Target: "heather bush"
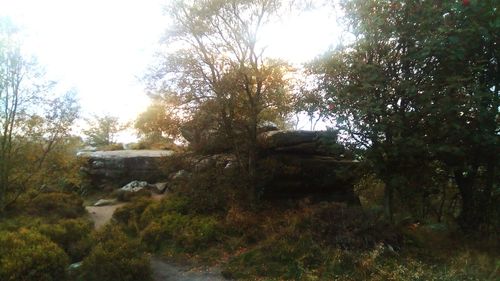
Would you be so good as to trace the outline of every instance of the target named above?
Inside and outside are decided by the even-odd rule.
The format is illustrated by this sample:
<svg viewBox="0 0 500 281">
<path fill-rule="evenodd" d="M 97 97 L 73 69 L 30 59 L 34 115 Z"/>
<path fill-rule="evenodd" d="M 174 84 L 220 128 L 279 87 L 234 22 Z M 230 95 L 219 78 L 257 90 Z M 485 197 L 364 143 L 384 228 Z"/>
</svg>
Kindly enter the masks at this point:
<svg viewBox="0 0 500 281">
<path fill-rule="evenodd" d="M 33 230 L 22 228 L 14 232 L 0 232 L 0 280 L 5 281 L 54 281 L 65 280 L 66 276 L 66 268 L 69 264 L 68 257 L 62 249 L 43 235 Z"/>
<path fill-rule="evenodd" d="M 93 235 L 94 245 L 88 256 L 84 258 L 80 271 L 82 280 L 91 281 L 112 281 L 117 280 L 124 281 L 151 280 L 151 271 L 148 258 L 140 244 L 137 240 L 131 239 L 116 226 L 110 225 Z"/>
<path fill-rule="evenodd" d="M 219 234 L 219 227 L 217 219 L 211 216 L 189 215 L 184 215 L 173 212 L 171 213 L 164 213 L 160 219 L 155 220 L 148 225 L 140 234 L 142 242 L 151 250 L 155 250 L 163 248 L 174 248 L 182 252 L 192 252 L 205 249 L 211 244 L 217 241 Z"/>
<path fill-rule="evenodd" d="M 85 214 L 85 209 L 83 205 L 83 200 L 77 195 L 73 193 L 53 192 L 47 193 L 40 193 L 28 202 L 24 202 L 20 205 L 24 208 L 20 211 L 29 215 L 49 217 L 57 219 L 60 218 L 76 218 Z"/>
<path fill-rule="evenodd" d="M 48 237 L 65 251 L 71 259 L 72 262 L 76 262 L 80 260 L 89 253 L 91 243 L 90 234 L 93 228 L 92 222 L 85 218 L 81 218 L 77 219 L 63 219 L 54 224 L 43 224 L 38 227 L 38 231 Z"/>
</svg>

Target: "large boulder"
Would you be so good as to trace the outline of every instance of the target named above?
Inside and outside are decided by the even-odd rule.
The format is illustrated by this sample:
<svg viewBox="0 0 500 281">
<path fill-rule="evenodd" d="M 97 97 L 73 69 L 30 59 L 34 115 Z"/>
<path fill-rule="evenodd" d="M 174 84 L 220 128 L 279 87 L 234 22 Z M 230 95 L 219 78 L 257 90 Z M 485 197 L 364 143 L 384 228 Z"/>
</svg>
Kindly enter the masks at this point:
<svg viewBox="0 0 500 281">
<path fill-rule="evenodd" d="M 358 165 L 357 161 L 345 160 L 339 160 L 335 157 L 312 155 L 301 155 L 286 153 L 278 153 L 280 154 L 269 155 L 260 161 L 259 167 L 260 171 L 259 173 L 262 177 L 261 194 L 265 199 L 276 199 L 295 198 L 312 197 L 318 200 L 325 200 L 352 203 L 358 204 L 359 200 L 354 192 L 354 186 L 357 176 L 356 172 Z"/>
<path fill-rule="evenodd" d="M 77 155 L 84 161 L 81 170 L 84 172 L 94 185 L 99 185 L 105 183 L 110 183 L 116 186 L 122 186 L 134 180 L 152 182 L 156 182 L 168 176 L 162 168 L 161 165 L 165 160 L 174 155 L 174 151 L 162 150 L 121 150 L 119 151 L 108 151 L 82 152 Z"/>
<path fill-rule="evenodd" d="M 219 128 L 218 124 L 203 124 L 206 126 L 197 126 L 192 122 L 188 122 L 180 128 L 181 134 L 190 144 L 191 149 L 199 153 L 208 155 L 212 154 L 229 153 L 233 148 L 233 144 L 229 141 L 227 136 L 222 129 Z M 266 121 L 258 125 L 257 130 L 259 134 L 266 132 L 274 131 L 278 130 L 276 124 Z M 235 125 L 235 131 L 234 133 L 236 138 L 241 138 L 244 130 L 243 128 Z"/>
<path fill-rule="evenodd" d="M 305 154 L 312 155 L 335 156 L 341 158 L 345 157 L 345 150 L 343 146 L 337 143 L 337 133 L 334 131 L 311 131 L 295 130 L 280 130 L 276 131 L 270 131 L 261 133 L 258 138 L 258 142 L 261 149 L 273 153 L 282 153 Z"/>
</svg>

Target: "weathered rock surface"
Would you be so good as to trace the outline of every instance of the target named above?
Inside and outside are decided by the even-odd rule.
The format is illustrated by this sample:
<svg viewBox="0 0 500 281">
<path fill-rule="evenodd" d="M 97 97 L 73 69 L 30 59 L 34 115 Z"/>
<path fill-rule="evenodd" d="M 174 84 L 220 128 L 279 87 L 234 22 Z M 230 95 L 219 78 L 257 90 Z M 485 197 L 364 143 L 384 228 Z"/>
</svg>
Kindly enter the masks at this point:
<svg viewBox="0 0 500 281">
<path fill-rule="evenodd" d="M 339 160 L 335 157 L 314 155 L 299 155 L 287 153 L 279 154 L 269 155 L 260 161 L 259 169 L 263 179 L 262 196 L 266 199 L 274 199 L 295 198 L 312 197 L 318 200 L 324 200 L 353 203 L 360 203 L 353 190 L 353 186 L 357 177 L 355 172 L 358 162 L 347 160 Z"/>
<path fill-rule="evenodd" d="M 288 130 L 282 130 L 278 131 L 274 131 L 264 132 L 259 135 L 258 140 L 260 148 L 265 151 L 301 154 L 317 155 L 343 157 L 345 150 L 343 146 L 337 143 L 337 137 L 336 132 L 330 131 L 304 131 L 300 130 L 296 131 Z"/>
<path fill-rule="evenodd" d="M 93 205 L 97 207 L 103 206 L 112 205 L 113 205 L 117 203 L 117 200 L 115 199 L 100 199 Z"/>
<path fill-rule="evenodd" d="M 135 180 L 151 182 L 156 182 L 166 177 L 165 173 L 161 167 L 162 162 L 174 155 L 174 151 L 160 150 L 123 150 L 119 151 L 107 151 L 85 152 L 79 153 L 78 156 L 85 162 L 81 169 L 94 184 L 98 185 L 107 182 L 117 186 L 121 186 Z"/>
<path fill-rule="evenodd" d="M 341 145 L 337 143 L 337 136 L 335 132 L 327 131 L 273 131 L 263 131 L 259 136 L 259 159 L 258 163 L 259 191 L 264 198 L 270 199 L 299 198 L 308 196 L 322 200 L 328 200 L 355 203 L 359 202 L 354 192 L 353 187 L 357 177 L 356 170 L 358 163 L 350 158 L 349 152 Z M 185 154 L 170 163 L 168 167 L 161 167 L 165 159 L 173 155 L 172 151 L 164 151 L 137 150 L 139 151 L 130 151 L 90 152 L 80 156 L 86 159 L 87 166 L 83 169 L 92 179 L 105 180 L 120 186 L 135 180 L 139 181 L 121 188 L 134 191 L 144 188 L 152 189 L 155 193 L 163 193 L 173 182 L 181 180 L 189 180 L 193 173 L 200 173 L 215 168 L 225 173 L 229 171 L 237 170 L 240 166 L 235 156 L 230 153 L 222 153 L 206 155 L 192 154 Z M 148 182 L 163 182 L 158 185 L 149 185 Z"/>
<path fill-rule="evenodd" d="M 258 139 L 261 150 L 261 159 L 259 163 L 259 173 L 262 177 L 262 197 L 270 199 L 312 197 L 319 200 L 326 200 L 355 203 L 360 203 L 353 190 L 354 183 L 357 177 L 356 172 L 357 162 L 349 159 L 350 155 L 346 149 L 337 142 L 337 133 L 333 131 L 268 131 L 260 134 Z"/>
<path fill-rule="evenodd" d="M 138 192 L 144 189 L 145 188 L 149 187 L 149 186 L 148 182 L 144 181 L 139 181 L 135 180 L 131 182 L 120 188 L 121 191 L 126 192 Z"/>
<path fill-rule="evenodd" d="M 153 191 L 158 194 L 161 194 L 165 192 L 168 188 L 168 182 L 160 182 L 153 184 Z"/>
</svg>

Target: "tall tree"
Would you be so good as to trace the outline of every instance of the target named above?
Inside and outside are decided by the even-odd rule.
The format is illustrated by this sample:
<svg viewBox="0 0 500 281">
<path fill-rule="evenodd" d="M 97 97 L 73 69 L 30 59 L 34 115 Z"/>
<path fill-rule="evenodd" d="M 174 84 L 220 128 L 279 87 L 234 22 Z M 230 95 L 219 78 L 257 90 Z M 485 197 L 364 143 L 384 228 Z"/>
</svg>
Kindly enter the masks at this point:
<svg viewBox="0 0 500 281">
<path fill-rule="evenodd" d="M 492 210 L 500 205 L 500 198 L 491 196 L 500 190 L 500 181 L 498 171 L 500 160 L 500 28 L 500 16 L 498 12 L 498 1 L 465 1 L 443 5 L 442 19 L 425 49 L 435 57 L 435 66 L 430 75 L 433 79 L 429 86 L 433 90 L 429 94 L 432 98 L 426 108 L 427 115 L 426 126 L 432 151 L 436 158 L 445 163 L 450 170 L 460 193 L 462 201 L 462 209 L 459 222 L 464 230 L 476 231 L 483 226 L 488 226 L 495 215 Z"/>
<path fill-rule="evenodd" d="M 145 141 L 150 142 L 171 141 L 179 137 L 180 133 L 179 130 L 181 119 L 181 114 L 176 107 L 177 103 L 174 99 L 166 100 L 159 96 L 152 97 L 151 105 L 143 112 L 139 115 L 135 122 L 134 126 L 141 138 Z"/>
<path fill-rule="evenodd" d="M 495 1 L 473 1 L 470 6 L 461 3 L 428 1 L 354 0 L 343 2 L 350 30 L 355 36 L 354 42 L 329 53 L 312 67 L 312 71 L 320 80 L 321 88 L 335 107 L 332 112 L 336 115 L 338 124 L 350 134 L 353 141 L 369 148 L 367 156 L 379 176 L 385 183 L 385 208 L 388 216 L 392 217 L 393 195 L 396 190 L 403 192 L 426 186 L 424 174 L 432 172 L 432 166 L 427 165 L 433 160 L 444 161 L 453 172 L 462 197 L 462 224 L 475 229 L 488 208 L 498 162 L 498 94 L 498 38 L 500 23 L 495 12 Z M 489 175 L 489 183 L 479 179 L 480 170 Z"/>
<path fill-rule="evenodd" d="M 7 20 L 0 17 L 0 212 L 28 188 L 34 186 L 44 184 L 43 168 L 49 155 L 61 144 L 63 139 L 69 135 L 71 126 L 78 115 L 79 108 L 74 94 L 70 93 L 59 97 L 51 90 L 54 83 L 46 81 L 43 77 L 43 73 L 34 62 L 26 59 L 22 54 L 20 44 L 16 38 L 17 29 Z"/>
<path fill-rule="evenodd" d="M 165 42 L 172 51 L 167 53 L 163 62 L 151 78 L 153 89 L 168 95 L 178 95 L 186 108 L 197 110 L 209 102 L 217 115 L 218 128 L 225 134 L 238 156 L 241 166 L 252 179 L 255 173 L 258 125 L 271 116 L 285 117 L 290 109 L 286 107 L 288 91 L 285 75 L 289 66 L 280 61 L 266 59 L 264 52 L 265 48 L 259 41 L 259 35 L 263 26 L 274 19 L 281 7 L 283 1 L 273 0 L 260 0 L 256 1 L 242 0 L 208 0 L 204 1 L 173 1 L 167 10 L 173 21 L 173 27 L 167 34 Z"/>
<path fill-rule="evenodd" d="M 106 146 L 111 145 L 116 143 L 116 137 L 117 133 L 121 131 L 125 128 L 119 121 L 118 117 L 110 115 L 106 115 L 102 116 L 94 115 L 92 119 L 87 119 L 87 129 L 83 130 L 83 134 L 85 135 L 85 141 L 90 145 L 98 147 Z"/>
</svg>

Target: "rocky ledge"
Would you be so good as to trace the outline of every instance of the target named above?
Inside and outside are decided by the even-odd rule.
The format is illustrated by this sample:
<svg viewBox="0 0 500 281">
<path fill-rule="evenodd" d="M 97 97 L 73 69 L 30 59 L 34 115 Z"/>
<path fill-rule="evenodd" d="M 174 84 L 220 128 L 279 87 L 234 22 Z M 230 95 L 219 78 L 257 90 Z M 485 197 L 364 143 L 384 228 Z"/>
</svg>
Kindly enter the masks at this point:
<svg viewBox="0 0 500 281">
<path fill-rule="evenodd" d="M 162 150 L 121 150 L 117 151 L 106 151 L 84 152 L 79 152 L 78 157 L 83 161 L 81 169 L 87 176 L 92 183 L 96 185 L 100 185 L 104 183 L 110 183 L 115 186 L 121 186 L 134 180 L 138 180 L 150 182 L 156 182 L 162 179 L 166 176 L 161 167 L 163 162 L 174 154 L 174 151 Z"/>
<path fill-rule="evenodd" d="M 337 143 L 337 136 L 335 132 L 325 131 L 276 131 L 261 132 L 258 140 L 260 149 L 258 162 L 260 194 L 264 197 L 272 200 L 290 198 L 312 197 L 321 200 L 329 200 L 354 203 L 359 202 L 353 190 L 357 176 L 355 171 L 358 165 L 352 158 L 350 154 L 341 144 Z M 177 155 L 174 160 L 172 151 L 156 150 L 125 150 L 117 151 L 80 153 L 80 157 L 86 160 L 82 169 L 95 184 L 107 183 L 118 188 L 134 180 L 144 181 L 148 183 L 163 182 L 160 192 L 166 190 L 171 181 L 179 179 L 189 179 L 193 173 L 199 173 L 212 168 L 227 171 L 238 168 L 238 163 L 235 156 L 230 153 L 215 153 L 207 155 L 193 154 Z"/>
</svg>

